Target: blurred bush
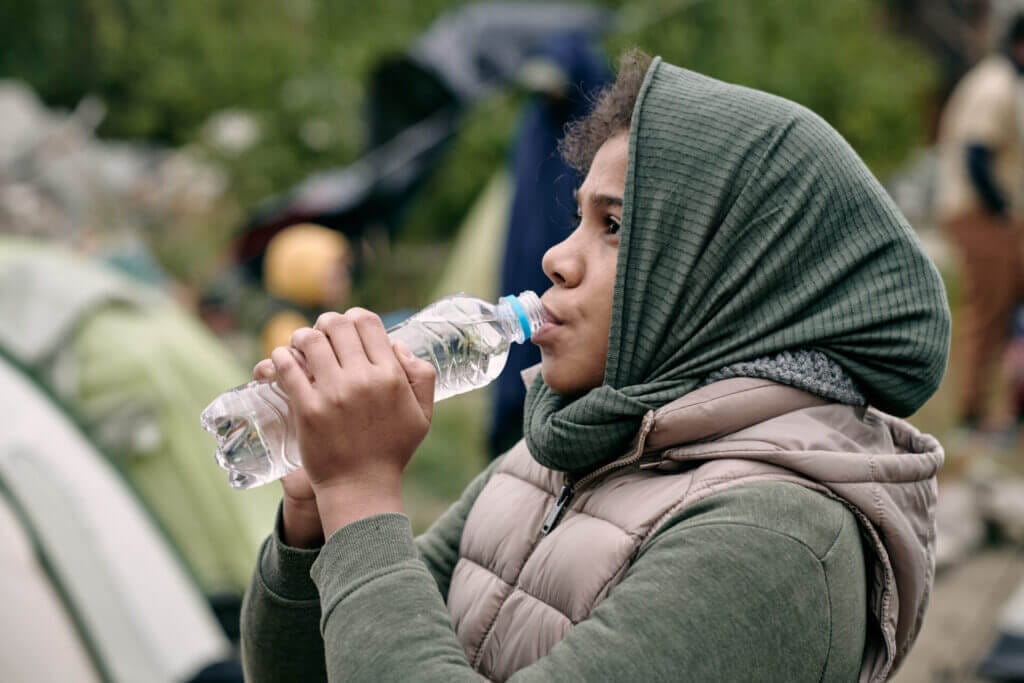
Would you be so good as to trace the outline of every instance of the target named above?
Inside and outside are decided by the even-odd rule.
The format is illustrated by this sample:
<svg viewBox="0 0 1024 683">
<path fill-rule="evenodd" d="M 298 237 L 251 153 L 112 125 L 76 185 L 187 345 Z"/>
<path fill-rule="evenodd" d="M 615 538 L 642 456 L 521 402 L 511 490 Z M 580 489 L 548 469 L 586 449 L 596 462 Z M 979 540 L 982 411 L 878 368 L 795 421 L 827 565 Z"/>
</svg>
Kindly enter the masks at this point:
<svg viewBox="0 0 1024 683">
<path fill-rule="evenodd" d="M 890 30 L 883 2 L 870 0 L 704 0 L 631 34 L 616 36 L 610 41 L 612 53 L 635 44 L 649 53 L 662 55 L 666 60 L 721 79 L 772 92 L 810 107 L 837 128 L 875 171 L 882 176 L 901 163 L 915 146 L 921 143 L 925 130 L 921 107 L 936 82 L 936 66 L 925 53 Z"/>
<path fill-rule="evenodd" d="M 99 132 L 110 137 L 151 139 L 175 145 L 198 143 L 230 170 L 234 196 L 247 208 L 313 171 L 352 160 L 360 148 L 364 125 L 362 118 L 365 78 L 375 61 L 385 53 L 403 49 L 443 11 L 462 3 L 447 0 L 380 0 L 371 5 L 310 0 L 182 0 L 169 4 L 159 0 L 53 0 L 37 3 L 0 3 L 0 75 L 27 79 L 50 105 L 72 106 L 89 92 L 104 98 L 109 112 Z M 607 2 L 624 8 L 628 29 L 608 39 L 610 54 L 633 44 L 668 60 L 721 78 L 772 91 L 806 104 L 834 124 L 878 172 L 884 173 L 900 162 L 922 134 L 920 102 L 933 83 L 933 67 L 922 54 L 887 31 L 882 2 L 875 0 L 716 0 L 673 2 Z M 412 217 L 412 234 L 427 238 L 448 232 L 442 227 L 457 223 L 494 166 L 502 160 L 514 122 L 517 98 L 504 96 L 483 105 L 468 121 L 467 131 Z M 246 115 L 250 133 L 258 134 L 253 145 L 210 145 L 211 117 L 226 110 Z"/>
<path fill-rule="evenodd" d="M 314 2 L 310 0 L 180 0 L 171 4 L 158 0 L 54 0 L 43 3 L 0 3 L 0 74 L 28 80 L 50 105 L 73 106 L 86 92 L 100 95 L 107 103 L 109 112 L 99 132 L 118 138 L 143 138 L 178 145 L 202 140 L 203 127 L 213 114 L 230 109 L 252 113 L 261 135 L 256 146 L 240 151 L 212 149 L 233 170 L 235 192 L 246 205 L 289 185 L 314 169 L 350 160 L 358 150 L 363 128 L 361 108 L 364 76 L 380 53 L 402 49 L 449 3 L 443 0 L 375 3 L 373 12 L 351 2 Z"/>
</svg>

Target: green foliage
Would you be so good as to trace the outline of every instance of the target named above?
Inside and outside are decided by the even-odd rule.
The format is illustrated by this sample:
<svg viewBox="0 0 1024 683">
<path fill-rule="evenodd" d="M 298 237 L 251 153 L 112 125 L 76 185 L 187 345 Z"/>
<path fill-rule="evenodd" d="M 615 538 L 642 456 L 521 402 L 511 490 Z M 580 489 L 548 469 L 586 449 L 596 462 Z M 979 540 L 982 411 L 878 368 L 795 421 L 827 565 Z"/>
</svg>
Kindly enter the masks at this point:
<svg viewBox="0 0 1024 683">
<path fill-rule="evenodd" d="M 358 153 L 363 135 L 364 83 L 369 70 L 381 55 L 402 50 L 440 13 L 453 4 L 448 0 L 392 0 L 373 3 L 372 9 L 353 1 L 321 2 L 309 0 L 189 0 L 46 0 L 36 3 L 0 3 L 0 75 L 28 80 L 50 105 L 71 107 L 86 93 L 98 93 L 110 105 L 100 133 L 110 137 L 148 139 L 178 145 L 198 140 L 201 125 L 216 111 L 236 107 L 256 114 L 264 134 L 260 145 L 246 154 L 221 159 L 232 171 L 236 196 L 247 206 L 319 169 L 347 162 Z M 313 121 L 322 131 L 318 144 L 310 144 L 302 129 Z"/>
<path fill-rule="evenodd" d="M 363 111 L 366 75 L 380 56 L 403 49 L 442 12 L 461 3 L 450 0 L 382 0 L 368 5 L 347 0 L 178 0 L 45 0 L 0 4 L 0 74 L 30 81 L 50 104 L 72 106 L 84 93 L 97 93 L 109 103 L 109 113 L 100 132 L 111 137 L 152 139 L 174 144 L 195 142 L 207 117 L 221 109 L 238 108 L 254 113 L 262 127 L 262 142 L 240 156 L 219 155 L 232 174 L 235 197 L 247 207 L 316 170 L 348 162 L 358 154 L 363 136 Z M 921 136 L 919 100 L 933 83 L 933 68 L 921 54 L 887 32 L 878 0 L 708 0 L 673 4 L 612 2 L 647 26 L 614 35 L 608 41 L 610 55 L 632 44 L 677 63 L 724 79 L 772 91 L 806 104 L 837 126 L 878 173 L 897 165 Z M 503 161 L 520 99 L 506 96 L 487 102 L 469 115 L 466 132 L 410 218 L 413 235 L 429 239 L 448 234 L 495 166 Z M 314 145 L 305 132 L 312 125 L 321 133 Z"/>
<path fill-rule="evenodd" d="M 903 161 L 909 151 L 921 142 L 924 131 L 920 106 L 936 79 L 935 65 L 916 47 L 888 32 L 881 2 L 870 0 L 705 0 L 671 14 L 636 31 L 617 35 L 609 42 L 611 55 L 633 45 L 673 63 L 731 82 L 771 92 L 808 106 L 838 129 L 877 174 L 885 174 Z"/>
</svg>

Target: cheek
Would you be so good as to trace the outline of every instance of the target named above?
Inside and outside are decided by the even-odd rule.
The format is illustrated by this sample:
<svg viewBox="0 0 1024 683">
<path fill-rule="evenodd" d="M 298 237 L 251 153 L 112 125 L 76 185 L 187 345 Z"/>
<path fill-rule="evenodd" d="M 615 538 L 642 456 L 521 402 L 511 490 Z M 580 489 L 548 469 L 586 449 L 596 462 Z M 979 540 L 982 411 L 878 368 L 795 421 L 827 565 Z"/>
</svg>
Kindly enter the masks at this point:
<svg viewBox="0 0 1024 683">
<path fill-rule="evenodd" d="M 603 384 L 607 353 L 607 329 L 590 328 L 580 331 L 571 338 L 566 338 L 563 344 L 556 348 L 542 349 L 542 372 L 545 382 L 555 391 L 564 395 L 578 395 Z"/>
<path fill-rule="evenodd" d="M 594 317 L 595 327 L 599 328 L 594 335 L 601 338 L 597 341 L 607 354 L 608 340 L 611 328 L 612 312 L 614 298 L 616 259 L 618 251 L 614 251 L 607 255 L 603 271 L 603 278 L 594 297 Z"/>
</svg>

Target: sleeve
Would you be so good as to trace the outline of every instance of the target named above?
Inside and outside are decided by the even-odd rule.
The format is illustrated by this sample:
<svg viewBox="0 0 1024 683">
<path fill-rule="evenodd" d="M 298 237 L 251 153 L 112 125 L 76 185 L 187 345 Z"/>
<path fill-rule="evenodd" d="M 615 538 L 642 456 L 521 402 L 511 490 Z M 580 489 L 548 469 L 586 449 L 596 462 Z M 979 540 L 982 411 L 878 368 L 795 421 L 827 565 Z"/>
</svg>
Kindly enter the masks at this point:
<svg viewBox="0 0 1024 683">
<path fill-rule="evenodd" d="M 279 509 L 274 531 L 261 548 L 256 568 L 243 601 L 241 616 L 241 655 L 246 681 L 252 682 L 293 680 L 326 681 L 323 641 L 319 632 L 320 612 L 319 595 L 309 573 L 320 551 L 294 548 L 285 545 L 281 540 L 281 513 Z"/>
<path fill-rule="evenodd" d="M 807 545 L 792 536 L 751 523 L 733 521 L 711 508 L 661 532 L 641 553 L 623 579 L 585 621 L 577 625 L 547 656 L 512 676 L 514 682 L 553 681 L 672 680 L 819 680 L 828 658 L 830 623 L 829 598 L 822 563 Z M 469 665 L 432 577 L 417 557 L 407 519 L 400 515 L 379 515 L 347 526 L 330 538 L 311 573 L 320 590 L 328 677 L 334 681 L 483 681 Z"/>
<path fill-rule="evenodd" d="M 291 548 L 281 541 L 281 514 L 279 510 L 273 534 L 265 541 L 260 551 L 257 566 L 244 599 L 241 617 L 241 640 L 242 658 L 247 682 L 288 680 L 327 681 L 324 665 L 324 649 L 320 629 L 321 612 L 319 594 L 309 574 L 321 551 Z M 499 463 L 499 458 L 471 482 L 462 495 L 411 547 L 417 568 L 426 571 L 434 582 L 434 591 L 444 599 L 458 555 L 458 549 L 466 517 L 480 492 Z"/>
</svg>

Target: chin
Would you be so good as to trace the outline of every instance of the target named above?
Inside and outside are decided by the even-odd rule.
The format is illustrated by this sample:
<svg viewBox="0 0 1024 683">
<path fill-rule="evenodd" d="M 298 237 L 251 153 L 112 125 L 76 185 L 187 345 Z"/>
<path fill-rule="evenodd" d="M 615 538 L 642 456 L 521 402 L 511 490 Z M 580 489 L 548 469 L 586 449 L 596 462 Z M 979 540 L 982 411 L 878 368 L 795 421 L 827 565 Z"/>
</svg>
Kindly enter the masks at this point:
<svg viewBox="0 0 1024 683">
<path fill-rule="evenodd" d="M 600 381 L 595 384 L 581 380 L 578 372 L 574 372 L 572 368 L 557 364 L 547 359 L 542 359 L 541 374 L 546 385 L 555 392 L 563 396 L 570 397 L 580 396 L 601 383 Z"/>
</svg>

